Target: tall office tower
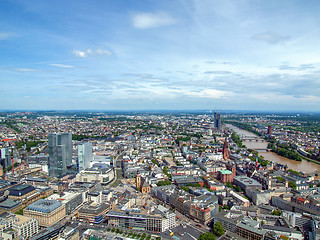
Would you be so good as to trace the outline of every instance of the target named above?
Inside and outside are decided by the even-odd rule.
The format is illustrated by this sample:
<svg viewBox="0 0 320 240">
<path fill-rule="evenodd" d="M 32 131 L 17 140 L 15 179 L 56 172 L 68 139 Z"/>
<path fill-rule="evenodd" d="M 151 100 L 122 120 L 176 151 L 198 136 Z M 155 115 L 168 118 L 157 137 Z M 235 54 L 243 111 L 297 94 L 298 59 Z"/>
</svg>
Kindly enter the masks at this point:
<svg viewBox="0 0 320 240">
<path fill-rule="evenodd" d="M 89 168 L 90 164 L 90 160 L 91 162 L 93 158 L 92 148 L 92 144 L 90 142 L 86 142 L 81 144 L 78 146 L 78 166 L 79 172 L 84 169 L 85 169 Z"/>
<path fill-rule="evenodd" d="M 56 177 L 64 175 L 67 171 L 67 166 L 73 165 L 72 164 L 72 134 L 70 133 L 61 133 L 63 134 L 57 133 L 59 134 L 49 134 L 48 137 L 48 141 L 49 159 L 48 163 L 49 171 L 49 175 L 52 176 Z"/>
<path fill-rule="evenodd" d="M 272 135 L 272 127 L 273 126 L 269 125 L 267 130 L 267 134 L 270 135 Z"/>
<path fill-rule="evenodd" d="M 0 152 L 1 165 L 5 171 L 8 167 L 12 166 L 11 156 L 10 149 L 8 148 L 2 148 Z"/>
<path fill-rule="evenodd" d="M 216 129 L 217 127 L 217 130 L 221 130 L 221 115 L 215 112 L 214 115 L 214 125 Z"/>
</svg>

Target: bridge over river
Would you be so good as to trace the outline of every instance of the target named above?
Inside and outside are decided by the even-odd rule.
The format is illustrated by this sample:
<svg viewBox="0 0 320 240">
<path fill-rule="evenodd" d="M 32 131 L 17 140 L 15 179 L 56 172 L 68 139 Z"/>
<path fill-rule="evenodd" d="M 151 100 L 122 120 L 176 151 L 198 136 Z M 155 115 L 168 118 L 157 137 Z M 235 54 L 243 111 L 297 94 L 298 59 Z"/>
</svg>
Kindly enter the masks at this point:
<svg viewBox="0 0 320 240">
<path fill-rule="evenodd" d="M 263 139 L 260 137 L 252 133 L 234 126 L 230 124 L 226 124 L 226 127 L 234 131 L 239 135 L 241 139 L 243 144 L 249 149 L 251 149 L 255 150 L 259 152 L 259 155 L 262 155 L 266 160 L 270 160 L 279 163 L 283 165 L 287 165 L 288 167 L 289 168 L 300 172 L 301 171 L 307 173 L 315 173 L 315 171 L 318 176 L 320 176 L 320 165 L 318 165 L 314 163 L 303 160 L 304 161 L 296 161 L 280 156 L 273 152 L 269 151 L 268 150 L 267 148 L 268 142 Z M 319 178 L 320 180 L 320 177 L 316 177 Z"/>
<path fill-rule="evenodd" d="M 266 142 L 265 140 L 257 136 L 250 136 L 252 135 L 247 136 L 242 134 L 241 133 L 240 138 L 242 141 L 251 141 L 262 142 Z"/>
</svg>

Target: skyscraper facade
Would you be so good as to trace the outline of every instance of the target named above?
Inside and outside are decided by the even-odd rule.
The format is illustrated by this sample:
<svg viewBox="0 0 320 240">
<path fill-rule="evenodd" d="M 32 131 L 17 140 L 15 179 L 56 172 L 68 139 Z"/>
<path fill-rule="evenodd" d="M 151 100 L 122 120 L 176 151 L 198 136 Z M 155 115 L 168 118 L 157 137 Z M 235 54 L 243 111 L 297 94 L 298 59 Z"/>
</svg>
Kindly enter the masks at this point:
<svg viewBox="0 0 320 240">
<path fill-rule="evenodd" d="M 78 166 L 79 172 L 84 169 L 86 169 L 90 167 L 90 160 L 91 162 L 93 158 L 92 149 L 92 145 L 90 142 L 86 142 L 81 144 L 78 146 Z"/>
<path fill-rule="evenodd" d="M 217 130 L 221 130 L 221 116 L 220 114 L 215 112 L 214 115 L 214 125 Z"/>
<path fill-rule="evenodd" d="M 0 149 L 0 154 L 1 164 L 4 170 L 11 166 L 12 166 L 11 156 L 10 149 L 8 148 L 4 148 Z"/>
<path fill-rule="evenodd" d="M 56 134 L 49 134 L 48 137 L 48 141 L 49 161 L 48 159 L 49 175 L 51 176 L 58 177 L 63 175 L 66 174 L 67 170 L 67 166 L 73 165 L 72 164 L 72 134 L 70 133 L 58 133 Z"/>
</svg>

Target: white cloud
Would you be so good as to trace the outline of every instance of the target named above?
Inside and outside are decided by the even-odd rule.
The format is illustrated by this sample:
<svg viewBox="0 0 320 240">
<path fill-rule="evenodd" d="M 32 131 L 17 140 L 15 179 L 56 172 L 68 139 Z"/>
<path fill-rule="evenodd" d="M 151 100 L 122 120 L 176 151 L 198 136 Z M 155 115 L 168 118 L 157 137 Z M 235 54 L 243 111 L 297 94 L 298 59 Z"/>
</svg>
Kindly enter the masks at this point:
<svg viewBox="0 0 320 240">
<path fill-rule="evenodd" d="M 135 28 L 142 29 L 146 29 L 153 28 L 170 25 L 175 23 L 175 19 L 165 13 L 138 13 L 140 14 L 135 14 L 132 18 L 132 23 Z"/>
<path fill-rule="evenodd" d="M 12 37 L 16 37 L 19 36 L 15 33 L 11 32 L 0 32 L 0 40 L 4 40 Z"/>
<path fill-rule="evenodd" d="M 289 40 L 291 38 L 288 36 L 282 36 L 276 33 L 270 32 L 264 32 L 266 33 L 261 33 L 253 35 L 252 38 L 254 40 L 266 42 L 270 44 L 276 44 L 281 42 L 285 42 Z"/>
<path fill-rule="evenodd" d="M 65 68 L 73 68 L 73 66 L 60 64 L 50 64 L 48 65 L 58 67 Z"/>
<path fill-rule="evenodd" d="M 73 56 L 74 55 L 78 57 L 82 57 L 81 58 L 87 57 L 87 56 L 86 52 L 78 50 L 74 50 L 73 52 Z"/>
<path fill-rule="evenodd" d="M 112 55 L 110 51 L 103 49 L 99 48 L 101 49 L 97 49 L 95 53 L 99 55 L 104 55 L 108 56 Z"/>
<path fill-rule="evenodd" d="M 39 71 L 37 69 L 23 68 L 17 68 L 14 70 L 21 72 L 34 72 Z"/>
<path fill-rule="evenodd" d="M 113 54 L 109 51 L 101 48 L 99 48 L 95 50 L 90 49 L 84 50 L 75 50 L 71 53 L 74 53 L 72 54 L 78 57 L 83 58 L 90 56 L 99 55 L 104 56 L 102 55 L 107 56 L 109 56 Z"/>
<path fill-rule="evenodd" d="M 222 91 L 213 89 L 208 89 L 197 92 L 187 92 L 185 93 L 186 95 L 198 97 L 203 98 L 207 98 L 220 99 L 231 93 L 226 91 Z"/>
</svg>

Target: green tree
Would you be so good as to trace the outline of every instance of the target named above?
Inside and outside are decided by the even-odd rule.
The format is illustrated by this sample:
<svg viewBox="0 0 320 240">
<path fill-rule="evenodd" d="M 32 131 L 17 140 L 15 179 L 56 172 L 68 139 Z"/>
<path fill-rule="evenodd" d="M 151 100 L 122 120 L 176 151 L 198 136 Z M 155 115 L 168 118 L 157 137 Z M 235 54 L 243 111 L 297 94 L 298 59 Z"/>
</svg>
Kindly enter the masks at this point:
<svg viewBox="0 0 320 240">
<path fill-rule="evenodd" d="M 181 190 L 182 189 L 187 192 L 189 192 L 189 188 L 185 186 L 181 186 Z"/>
<path fill-rule="evenodd" d="M 167 180 L 163 180 L 165 181 L 159 181 L 157 184 L 157 186 L 171 185 L 172 184 L 171 181 Z"/>
<path fill-rule="evenodd" d="M 281 215 L 281 211 L 279 210 L 274 210 L 272 213 L 272 215 L 280 216 Z"/>
<path fill-rule="evenodd" d="M 156 165 L 159 167 L 159 163 L 154 159 L 150 160 Z"/>
<path fill-rule="evenodd" d="M 220 236 L 222 236 L 224 233 L 225 232 L 221 223 L 220 222 L 216 222 L 214 225 L 214 231 L 215 235 Z"/>
<path fill-rule="evenodd" d="M 288 184 L 289 187 L 293 189 L 296 189 L 297 186 L 295 182 L 291 181 L 289 181 Z"/>
<path fill-rule="evenodd" d="M 205 232 L 207 233 L 203 233 L 199 236 L 199 240 L 215 240 L 216 238 L 216 237 L 213 233 L 209 232 Z"/>
<path fill-rule="evenodd" d="M 234 189 L 238 192 L 242 192 L 242 190 L 240 186 L 235 186 Z"/>
<path fill-rule="evenodd" d="M 279 177 L 275 177 L 279 180 L 277 181 L 284 182 L 285 181 L 282 177 L 278 176 Z"/>
</svg>

